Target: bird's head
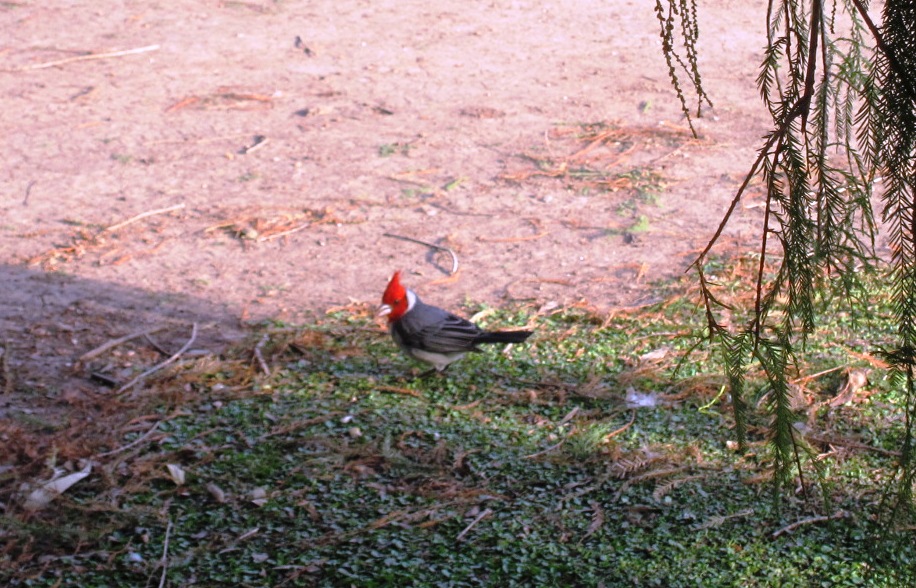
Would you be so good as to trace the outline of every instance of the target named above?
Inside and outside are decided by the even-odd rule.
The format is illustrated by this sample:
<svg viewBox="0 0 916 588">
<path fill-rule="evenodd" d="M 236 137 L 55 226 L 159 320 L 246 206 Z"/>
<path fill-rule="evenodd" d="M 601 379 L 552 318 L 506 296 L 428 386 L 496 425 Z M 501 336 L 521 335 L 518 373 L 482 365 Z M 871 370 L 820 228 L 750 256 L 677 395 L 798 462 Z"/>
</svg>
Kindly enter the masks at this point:
<svg viewBox="0 0 916 588">
<path fill-rule="evenodd" d="M 413 306 L 415 299 L 415 295 L 401 284 L 400 279 L 400 272 L 396 271 L 390 280 L 383 295 L 381 304 L 378 311 L 378 316 L 387 316 L 389 323 L 398 320 Z"/>
</svg>

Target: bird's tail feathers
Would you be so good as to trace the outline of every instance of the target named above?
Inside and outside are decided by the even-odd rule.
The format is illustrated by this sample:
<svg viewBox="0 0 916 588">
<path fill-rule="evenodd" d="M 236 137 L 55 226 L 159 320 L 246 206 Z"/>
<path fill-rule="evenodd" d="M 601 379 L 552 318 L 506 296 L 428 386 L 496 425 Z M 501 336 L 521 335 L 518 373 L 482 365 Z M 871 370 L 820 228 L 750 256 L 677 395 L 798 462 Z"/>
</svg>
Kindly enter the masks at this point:
<svg viewBox="0 0 916 588">
<path fill-rule="evenodd" d="M 532 331 L 522 330 L 513 331 L 485 332 L 473 340 L 475 344 L 482 343 L 519 343 L 523 342 L 532 335 Z"/>
</svg>

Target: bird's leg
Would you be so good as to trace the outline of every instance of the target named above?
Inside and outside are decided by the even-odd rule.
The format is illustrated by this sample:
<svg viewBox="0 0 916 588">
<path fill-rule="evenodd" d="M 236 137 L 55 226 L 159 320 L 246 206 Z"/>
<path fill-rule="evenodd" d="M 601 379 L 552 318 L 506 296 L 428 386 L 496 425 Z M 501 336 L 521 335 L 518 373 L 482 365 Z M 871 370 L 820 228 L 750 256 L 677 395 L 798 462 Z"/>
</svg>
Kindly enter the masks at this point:
<svg viewBox="0 0 916 588">
<path fill-rule="evenodd" d="M 438 370 L 434 367 L 421 373 L 413 379 L 420 380 L 424 380 L 428 378 L 434 374 L 438 373 Z"/>
<path fill-rule="evenodd" d="M 436 374 L 443 376 L 445 376 L 445 372 L 450 364 L 446 364 L 441 370 L 435 367 L 429 369 L 412 378 L 412 380 L 424 380 Z"/>
</svg>

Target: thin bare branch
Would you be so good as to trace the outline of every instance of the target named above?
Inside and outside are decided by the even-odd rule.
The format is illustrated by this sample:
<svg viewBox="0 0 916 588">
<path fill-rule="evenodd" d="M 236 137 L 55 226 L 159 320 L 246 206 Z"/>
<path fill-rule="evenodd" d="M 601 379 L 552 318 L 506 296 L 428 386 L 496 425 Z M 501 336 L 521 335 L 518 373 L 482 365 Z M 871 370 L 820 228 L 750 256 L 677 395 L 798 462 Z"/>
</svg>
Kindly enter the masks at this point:
<svg viewBox="0 0 916 588">
<path fill-rule="evenodd" d="M 164 588 L 166 580 L 168 568 L 168 556 L 169 542 L 172 525 L 171 519 L 169 519 L 165 535 L 163 547 L 163 552 L 161 561 L 162 567 L 162 572 L 159 585 L 159 588 Z"/>
<path fill-rule="evenodd" d="M 134 332 L 116 339 L 111 340 L 85 353 L 79 357 L 79 362 L 85 362 L 95 358 L 110 349 L 131 340 L 142 337 L 164 330 L 167 325 L 161 325 Z"/>
<path fill-rule="evenodd" d="M 809 41 L 806 73 L 804 91 L 802 98 L 805 107 L 801 114 L 802 121 L 801 128 L 802 136 L 806 135 L 807 123 L 811 100 L 814 93 L 815 78 L 817 69 L 817 49 L 820 35 L 819 30 L 823 16 L 821 0 L 813 0 L 811 10 L 808 40 Z M 824 75 L 828 74 L 825 70 Z"/>
<path fill-rule="evenodd" d="M 633 408 L 631 411 L 631 418 L 626 424 L 619 428 L 604 436 L 602 440 L 606 441 L 614 437 L 623 432 L 633 425 L 635 421 L 637 411 Z"/>
<path fill-rule="evenodd" d="M 15 72 L 23 72 L 44 69 L 81 61 L 104 59 L 125 56 L 160 50 L 160 45 L 156 44 L 138 48 L 119 51 L 83 55 L 52 61 L 29 65 L 4 71 Z"/>
<path fill-rule="evenodd" d="M 26 188 L 24 198 L 22 202 L 23 206 L 27 206 L 33 187 L 37 184 L 37 180 L 31 180 L 28 184 Z"/>
<path fill-rule="evenodd" d="M 485 518 L 493 514 L 493 509 L 487 508 L 480 513 L 456 538 L 455 542 L 461 542 L 468 533 L 480 522 Z"/>
<path fill-rule="evenodd" d="M 192 329 L 192 333 L 189 339 L 181 349 L 169 358 L 162 362 L 145 371 L 117 390 L 116 394 L 120 395 L 131 388 L 143 379 L 161 369 L 178 360 L 183 353 L 187 351 L 196 339 L 198 331 L 198 324 L 195 322 Z"/>
<path fill-rule="evenodd" d="M 794 531 L 796 529 L 806 525 L 818 523 L 850 517 L 850 513 L 844 510 L 839 510 L 831 515 L 815 516 L 800 520 L 774 531 L 771 536 L 776 538 L 783 534 Z"/>
<path fill-rule="evenodd" d="M 451 276 L 457 273 L 459 266 L 458 258 L 455 252 L 450 248 L 428 242 L 405 236 L 388 233 L 382 235 L 391 238 L 398 239 L 422 245 L 441 251 L 447 252 L 452 257 L 452 269 L 449 275 Z"/>
<path fill-rule="evenodd" d="M 254 355 L 260 366 L 264 374 L 267 376 L 271 376 L 271 371 L 262 354 L 262 350 L 263 348 L 269 340 L 270 335 L 266 332 L 254 348 Z"/>
<path fill-rule="evenodd" d="M 565 438 L 555 444 L 535 453 L 524 456 L 525 459 L 532 459 L 540 456 L 550 452 L 561 447 L 564 443 L 566 439 Z"/>
<path fill-rule="evenodd" d="M 113 450 L 96 455 L 98 457 L 108 457 L 128 450 L 140 444 L 150 437 L 158 428 L 163 423 L 169 419 L 165 419 L 158 421 L 145 433 L 140 437 L 128 444 Z"/>
<path fill-rule="evenodd" d="M 277 233 L 265 236 L 261 236 L 257 238 L 257 242 L 264 242 L 284 237 L 301 231 L 312 226 L 313 222 L 309 221 L 291 229 L 287 230 Z"/>
<path fill-rule="evenodd" d="M 160 214 L 162 214 L 186 208 L 184 202 L 176 205 L 164 208 L 148 211 L 137 215 L 117 224 L 107 227 L 101 231 L 102 233 L 114 231 L 128 225 L 148 217 Z"/>
</svg>

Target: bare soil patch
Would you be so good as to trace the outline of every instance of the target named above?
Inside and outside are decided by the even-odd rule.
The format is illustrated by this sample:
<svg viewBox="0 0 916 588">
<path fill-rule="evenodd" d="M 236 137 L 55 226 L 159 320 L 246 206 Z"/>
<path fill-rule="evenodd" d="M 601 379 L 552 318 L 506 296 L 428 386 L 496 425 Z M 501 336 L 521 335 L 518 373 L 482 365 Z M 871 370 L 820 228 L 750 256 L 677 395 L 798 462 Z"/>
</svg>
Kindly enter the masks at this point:
<svg viewBox="0 0 916 588">
<path fill-rule="evenodd" d="M 0 44 L 0 125 L 5 143 L 0 229 L 0 317 L 5 385 L 0 419 L 49 406 L 101 405 L 108 389 L 75 360 L 105 341 L 154 325 L 167 325 L 156 339 L 165 352 L 183 345 L 194 321 L 201 325 L 197 348 L 216 351 L 245 335 L 245 326 L 268 317 L 295 322 L 332 307 L 376 302 L 392 270 L 404 269 L 410 283 L 429 301 L 456 309 L 463 301 L 586 304 L 601 311 L 651 302 L 654 282 L 682 273 L 714 231 L 767 125 L 754 90 L 763 3 L 726 1 L 702 3 L 701 72 L 716 107 L 695 122 L 700 137 L 690 136 L 669 83 L 652 6 L 637 2 L 411 2 L 344 0 L 308 2 L 71 3 L 11 2 L 0 4 L 0 27 L 7 33 Z M 449 278 L 447 259 L 425 247 L 386 237 L 389 232 L 453 248 L 461 260 L 458 274 Z M 740 245 L 759 214 L 751 194 L 725 242 Z M 140 339 L 144 352 L 112 359 L 125 373 L 158 359 Z"/>
</svg>

